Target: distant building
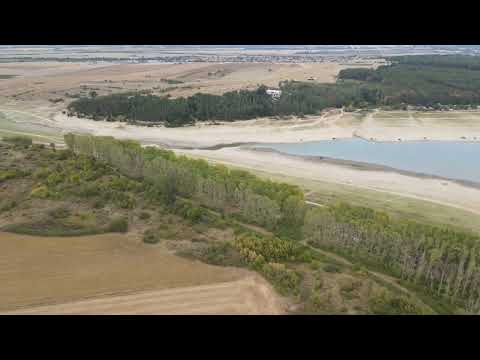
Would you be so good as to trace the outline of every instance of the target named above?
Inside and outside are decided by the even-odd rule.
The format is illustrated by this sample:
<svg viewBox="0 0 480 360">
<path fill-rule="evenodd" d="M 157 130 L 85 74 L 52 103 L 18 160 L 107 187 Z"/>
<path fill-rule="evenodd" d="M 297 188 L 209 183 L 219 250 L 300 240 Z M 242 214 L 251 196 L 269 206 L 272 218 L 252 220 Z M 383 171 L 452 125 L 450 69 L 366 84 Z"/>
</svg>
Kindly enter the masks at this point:
<svg viewBox="0 0 480 360">
<path fill-rule="evenodd" d="M 269 95 L 273 98 L 276 99 L 280 97 L 282 92 L 281 90 L 269 89 L 268 90 L 267 88 L 266 93 Z"/>
</svg>

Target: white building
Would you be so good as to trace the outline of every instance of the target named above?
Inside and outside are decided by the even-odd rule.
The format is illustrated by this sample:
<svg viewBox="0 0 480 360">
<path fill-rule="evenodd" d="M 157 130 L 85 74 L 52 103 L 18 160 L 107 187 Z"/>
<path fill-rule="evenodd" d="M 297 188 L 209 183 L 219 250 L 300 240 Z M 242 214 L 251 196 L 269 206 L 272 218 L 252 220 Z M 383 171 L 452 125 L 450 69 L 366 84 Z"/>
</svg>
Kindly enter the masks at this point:
<svg viewBox="0 0 480 360">
<path fill-rule="evenodd" d="M 281 90 L 269 89 L 268 90 L 267 88 L 266 93 L 271 96 L 275 99 L 280 97 L 282 92 Z"/>
</svg>

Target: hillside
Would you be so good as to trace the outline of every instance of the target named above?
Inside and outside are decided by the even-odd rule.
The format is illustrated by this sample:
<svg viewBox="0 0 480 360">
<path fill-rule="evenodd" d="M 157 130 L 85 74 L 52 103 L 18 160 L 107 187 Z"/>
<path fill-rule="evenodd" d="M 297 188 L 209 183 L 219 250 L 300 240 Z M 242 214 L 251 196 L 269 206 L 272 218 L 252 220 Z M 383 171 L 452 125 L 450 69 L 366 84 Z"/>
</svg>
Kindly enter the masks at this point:
<svg viewBox="0 0 480 360">
<path fill-rule="evenodd" d="M 188 259 L 197 259 L 212 265 L 246 268 L 257 272 L 272 284 L 278 293 L 287 299 L 293 312 L 369 314 L 374 313 L 429 313 L 476 312 L 477 300 L 475 290 L 478 279 L 475 244 L 478 240 L 476 236 L 444 228 L 391 219 L 385 214 L 368 209 L 342 204 L 313 209 L 302 202 L 303 196 L 298 188 L 259 179 L 249 173 L 210 165 L 205 162 L 176 156 L 168 151 L 140 147 L 134 143 L 102 138 L 68 135 L 66 141 L 74 151 L 52 149 L 15 140 L 16 145 L 2 145 L 1 181 L 0 230 L 12 233 L 62 237 L 84 235 L 123 232 L 143 243 L 142 252 L 160 247 Z M 24 165 L 20 171 L 15 165 L 20 159 Z"/>
</svg>

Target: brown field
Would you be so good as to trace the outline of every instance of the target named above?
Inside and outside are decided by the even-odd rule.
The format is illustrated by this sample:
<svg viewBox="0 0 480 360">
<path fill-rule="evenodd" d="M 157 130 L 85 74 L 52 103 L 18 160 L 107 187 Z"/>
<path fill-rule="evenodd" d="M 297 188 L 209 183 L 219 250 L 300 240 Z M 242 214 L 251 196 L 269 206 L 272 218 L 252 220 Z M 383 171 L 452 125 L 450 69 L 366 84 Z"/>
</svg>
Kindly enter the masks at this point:
<svg viewBox="0 0 480 360">
<path fill-rule="evenodd" d="M 84 92 L 95 89 L 99 94 L 104 94 L 137 90 L 151 90 L 155 93 L 170 87 L 169 93 L 173 96 L 183 96 L 190 95 L 199 91 L 218 94 L 228 91 L 255 87 L 259 84 L 264 84 L 270 86 L 277 86 L 280 80 L 306 80 L 311 77 L 320 82 L 333 82 L 339 70 L 348 67 L 335 63 L 271 63 L 239 63 L 235 64 L 211 63 L 165 64 L 107 64 L 63 63 L 9 63 L 0 65 L 0 74 L 17 75 L 13 78 L 1 81 L 0 97 L 10 97 L 16 95 L 17 99 L 28 100 L 44 100 L 66 96 L 65 92 L 72 94 Z M 178 84 L 168 84 L 160 79 L 178 80 L 183 82 Z M 82 86 L 88 88 L 82 90 Z"/>
<path fill-rule="evenodd" d="M 170 254 L 162 246 L 148 246 L 127 235 L 109 234 L 79 237 L 37 237 L 0 232 L 0 312 L 20 311 L 30 313 L 193 313 L 282 313 L 282 307 L 271 287 L 262 279 L 250 272 L 242 269 L 217 267 L 181 258 Z"/>
<path fill-rule="evenodd" d="M 239 314 L 281 314 L 274 298 L 270 295 L 268 286 L 262 281 L 252 276 L 251 278 L 222 283 L 142 292 L 129 295 L 114 296 L 74 302 L 64 304 L 36 307 L 14 311 L 9 314 L 98 314 L 147 315 L 153 314 L 174 315 Z"/>
</svg>

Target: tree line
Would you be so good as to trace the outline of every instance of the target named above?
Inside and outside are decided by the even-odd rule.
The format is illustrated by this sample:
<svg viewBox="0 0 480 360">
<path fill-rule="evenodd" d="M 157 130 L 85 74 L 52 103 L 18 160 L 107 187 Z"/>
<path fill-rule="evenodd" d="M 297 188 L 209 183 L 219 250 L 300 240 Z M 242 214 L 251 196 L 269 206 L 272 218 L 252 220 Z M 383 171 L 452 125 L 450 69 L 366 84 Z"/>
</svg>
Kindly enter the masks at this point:
<svg viewBox="0 0 480 360">
<path fill-rule="evenodd" d="M 296 248 L 282 239 L 307 240 L 310 245 L 329 249 L 377 267 L 412 284 L 421 285 L 433 295 L 446 299 L 472 313 L 480 312 L 480 257 L 479 236 L 450 228 L 434 226 L 391 218 L 385 213 L 362 207 L 355 207 L 343 204 L 321 208 L 309 208 L 305 205 L 303 192 L 295 186 L 261 179 L 245 171 L 230 169 L 220 165 L 211 165 L 204 161 L 175 155 L 172 151 L 151 147 L 141 147 L 137 142 L 116 140 L 112 137 L 101 137 L 67 134 L 65 140 L 69 148 L 76 153 L 90 156 L 113 166 L 125 175 L 148 182 L 168 204 L 179 198 L 191 199 L 203 206 L 228 215 L 237 216 L 243 221 L 264 227 L 274 232 L 280 238 L 271 244 L 263 244 L 261 239 L 244 239 L 236 242 L 243 255 L 256 259 L 259 254 L 274 260 L 295 257 Z"/>
<path fill-rule="evenodd" d="M 378 265 L 391 274 L 413 284 L 423 284 L 433 295 L 445 298 L 461 306 L 469 312 L 476 313 L 480 310 L 480 252 L 478 236 L 449 229 L 407 221 L 391 219 L 387 214 L 364 208 L 352 207 L 345 204 L 341 204 L 327 209 L 317 209 L 309 211 L 305 219 L 305 236 L 311 245 L 331 249 L 364 262 Z"/>
<path fill-rule="evenodd" d="M 123 174 L 135 178 L 143 179 L 155 185 L 157 190 L 163 195 L 166 202 L 173 202 L 176 196 L 192 199 L 207 207 L 224 212 L 229 211 L 235 212 L 243 219 L 270 229 L 279 229 L 284 224 L 292 224 L 298 227 L 302 224 L 295 224 L 296 221 L 304 221 L 295 214 L 302 214 L 305 206 L 302 191 L 296 186 L 264 180 L 246 171 L 230 169 L 224 166 L 211 166 L 204 160 L 191 159 L 184 156 L 176 156 L 173 152 L 153 147 L 142 148 L 137 142 L 116 140 L 112 137 L 96 137 L 92 136 L 67 134 L 65 140 L 69 148 L 76 153 L 84 154 L 108 163 L 120 170 Z"/>
</svg>

